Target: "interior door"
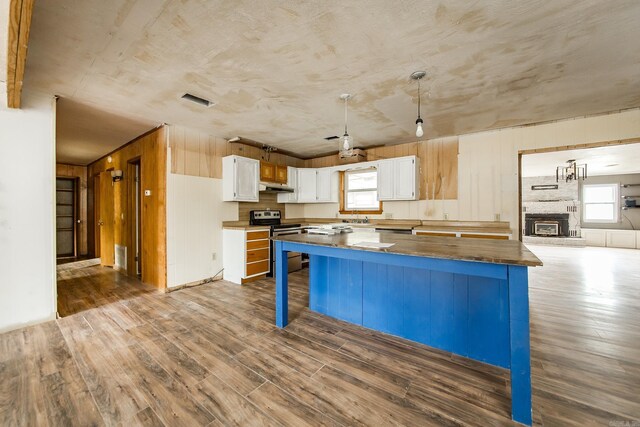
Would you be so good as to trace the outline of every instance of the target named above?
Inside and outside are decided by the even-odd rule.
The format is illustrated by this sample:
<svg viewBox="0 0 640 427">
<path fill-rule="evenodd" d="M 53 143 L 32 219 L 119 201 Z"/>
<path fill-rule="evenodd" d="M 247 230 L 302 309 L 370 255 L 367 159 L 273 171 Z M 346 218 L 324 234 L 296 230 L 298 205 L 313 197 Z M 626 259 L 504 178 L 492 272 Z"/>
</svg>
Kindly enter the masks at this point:
<svg viewBox="0 0 640 427">
<path fill-rule="evenodd" d="M 75 256 L 75 232 L 76 210 L 75 179 L 61 178 L 56 178 L 56 251 L 57 257 L 71 257 Z"/>
<path fill-rule="evenodd" d="M 100 247 L 100 253 L 101 265 L 106 266 L 113 266 L 115 262 L 114 231 L 115 227 L 114 200 L 113 182 L 111 177 L 111 173 L 109 171 L 100 173 L 99 180 L 99 204 L 98 227 Z"/>
</svg>

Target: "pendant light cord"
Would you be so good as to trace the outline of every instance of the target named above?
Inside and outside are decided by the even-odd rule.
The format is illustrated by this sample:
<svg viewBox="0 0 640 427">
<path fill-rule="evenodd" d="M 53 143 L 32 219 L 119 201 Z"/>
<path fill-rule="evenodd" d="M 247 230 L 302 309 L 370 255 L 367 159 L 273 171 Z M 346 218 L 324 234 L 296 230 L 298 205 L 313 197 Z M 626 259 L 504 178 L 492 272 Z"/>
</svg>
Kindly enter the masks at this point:
<svg viewBox="0 0 640 427">
<path fill-rule="evenodd" d="M 418 119 L 420 119 L 421 104 L 420 87 L 420 80 L 422 79 L 418 79 Z"/>
<path fill-rule="evenodd" d="M 348 98 L 345 98 L 345 135 L 348 135 L 347 126 L 348 117 L 347 108 Z"/>
</svg>

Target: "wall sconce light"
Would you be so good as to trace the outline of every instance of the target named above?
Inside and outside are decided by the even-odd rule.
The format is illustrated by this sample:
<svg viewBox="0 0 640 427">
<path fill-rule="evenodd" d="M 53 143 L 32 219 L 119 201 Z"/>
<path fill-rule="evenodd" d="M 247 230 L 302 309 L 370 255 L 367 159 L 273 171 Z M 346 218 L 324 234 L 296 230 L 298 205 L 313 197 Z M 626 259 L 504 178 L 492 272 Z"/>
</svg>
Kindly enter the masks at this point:
<svg viewBox="0 0 640 427">
<path fill-rule="evenodd" d="M 123 178 L 123 171 L 121 170 L 112 170 L 111 173 L 112 178 L 113 182 L 118 182 L 122 180 Z"/>
</svg>

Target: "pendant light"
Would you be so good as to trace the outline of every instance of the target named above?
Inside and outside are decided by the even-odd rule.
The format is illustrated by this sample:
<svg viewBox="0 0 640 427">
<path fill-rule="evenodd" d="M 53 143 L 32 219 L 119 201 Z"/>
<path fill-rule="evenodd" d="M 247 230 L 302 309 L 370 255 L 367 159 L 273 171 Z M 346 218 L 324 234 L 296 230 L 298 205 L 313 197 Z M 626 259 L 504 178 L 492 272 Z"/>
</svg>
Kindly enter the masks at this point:
<svg viewBox="0 0 640 427">
<path fill-rule="evenodd" d="M 352 94 L 343 94 L 339 97 L 344 101 L 345 113 L 345 124 L 344 135 L 340 139 L 340 157 L 349 157 L 353 156 L 353 139 L 348 133 L 348 100 L 352 98 Z"/>
<path fill-rule="evenodd" d="M 411 79 L 417 80 L 418 84 L 418 116 L 416 122 L 415 122 L 417 126 L 416 131 L 416 137 L 420 138 L 424 135 L 423 126 L 423 121 L 420 114 L 421 100 L 420 95 L 420 80 L 426 75 L 426 71 L 416 71 L 410 75 Z"/>
</svg>

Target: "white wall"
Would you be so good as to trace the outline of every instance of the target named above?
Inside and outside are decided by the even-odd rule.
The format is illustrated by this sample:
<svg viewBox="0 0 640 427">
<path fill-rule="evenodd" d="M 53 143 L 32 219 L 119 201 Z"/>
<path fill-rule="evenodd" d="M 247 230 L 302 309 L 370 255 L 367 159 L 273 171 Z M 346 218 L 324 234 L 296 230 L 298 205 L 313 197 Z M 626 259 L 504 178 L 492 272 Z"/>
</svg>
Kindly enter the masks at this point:
<svg viewBox="0 0 640 427">
<path fill-rule="evenodd" d="M 25 93 L 22 99 L 23 108 L 19 110 L 10 110 L 0 106 L 0 331 L 11 330 L 26 325 L 55 318 L 56 308 L 55 243 L 55 131 L 55 103 L 51 97 Z"/>
<path fill-rule="evenodd" d="M 563 146 L 640 137 L 640 109 L 585 118 L 579 118 L 538 125 L 509 128 L 459 136 L 458 200 L 449 200 L 398 202 L 385 202 L 383 215 L 370 218 L 384 218 L 387 213 L 395 219 L 444 219 L 445 213 L 449 219 L 492 221 L 498 219 L 510 222 L 512 229 L 518 230 L 518 181 L 517 177 L 518 159 L 518 151 L 537 148 Z M 335 218 L 338 211 L 338 204 L 305 204 L 304 209 L 304 216 L 310 218 Z"/>
<path fill-rule="evenodd" d="M 173 174 L 168 171 L 167 188 L 167 284 L 168 288 L 199 281 L 212 277 L 222 269 L 222 221 L 238 220 L 238 203 L 222 201 L 222 180 L 220 179 Z M 212 253 L 217 254 L 214 261 Z M 171 165 L 170 156 L 167 163 Z"/>
<path fill-rule="evenodd" d="M 518 151 L 539 148 L 554 147 L 640 137 L 640 108 L 623 112 L 585 118 L 579 118 L 532 126 L 520 127 L 460 136 L 459 141 L 459 204 L 460 220 L 493 220 L 496 214 L 500 214 L 501 220 L 510 221 L 512 229 L 517 229 L 518 211 L 518 192 L 517 183 Z"/>
</svg>

